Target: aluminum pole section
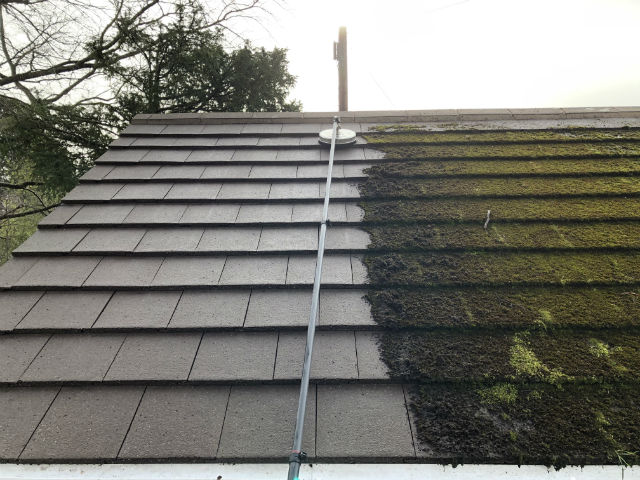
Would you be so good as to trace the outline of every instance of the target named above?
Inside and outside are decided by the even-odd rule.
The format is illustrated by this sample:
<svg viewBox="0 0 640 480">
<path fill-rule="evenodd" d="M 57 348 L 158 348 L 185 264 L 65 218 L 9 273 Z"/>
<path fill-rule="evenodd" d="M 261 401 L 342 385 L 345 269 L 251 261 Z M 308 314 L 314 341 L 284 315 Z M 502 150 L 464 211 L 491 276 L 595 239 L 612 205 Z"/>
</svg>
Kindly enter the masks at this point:
<svg viewBox="0 0 640 480">
<path fill-rule="evenodd" d="M 300 391 L 293 445 L 289 460 L 288 480 L 298 480 L 300 466 L 306 455 L 302 450 L 303 432 L 308 391 L 313 347 L 318 311 L 324 249 L 330 197 L 330 190 L 337 131 L 339 127 L 340 118 L 336 116 L 333 120 L 333 126 L 323 209 L 319 238 L 316 266 L 314 280 L 311 308 L 308 325 L 307 339 L 300 387 Z"/>
</svg>

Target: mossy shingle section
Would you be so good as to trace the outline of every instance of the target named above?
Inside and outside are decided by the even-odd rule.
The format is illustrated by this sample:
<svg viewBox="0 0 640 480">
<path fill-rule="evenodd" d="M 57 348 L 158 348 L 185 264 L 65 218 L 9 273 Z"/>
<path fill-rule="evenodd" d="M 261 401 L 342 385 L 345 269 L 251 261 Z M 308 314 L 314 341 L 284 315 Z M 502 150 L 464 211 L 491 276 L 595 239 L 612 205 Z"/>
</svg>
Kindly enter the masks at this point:
<svg viewBox="0 0 640 480">
<path fill-rule="evenodd" d="M 627 129 L 487 132 L 422 132 L 399 128 L 395 133 L 375 132 L 366 136 L 371 145 L 384 151 L 386 161 L 371 167 L 361 188 L 364 225 L 371 237 L 370 252 L 365 259 L 371 283 L 369 298 L 375 320 L 387 329 L 381 340 L 381 354 L 394 377 L 415 385 L 411 400 L 421 447 L 431 458 L 468 462 L 565 464 L 638 462 L 637 441 L 640 436 L 640 235 L 640 159 L 640 131 Z"/>
</svg>

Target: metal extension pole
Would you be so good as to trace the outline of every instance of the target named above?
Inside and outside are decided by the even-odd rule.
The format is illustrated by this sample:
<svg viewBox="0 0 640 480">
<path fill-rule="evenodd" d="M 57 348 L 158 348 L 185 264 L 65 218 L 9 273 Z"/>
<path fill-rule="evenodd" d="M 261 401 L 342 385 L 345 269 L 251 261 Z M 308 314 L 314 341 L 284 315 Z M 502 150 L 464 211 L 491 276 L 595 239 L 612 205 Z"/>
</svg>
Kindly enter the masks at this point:
<svg viewBox="0 0 640 480">
<path fill-rule="evenodd" d="M 336 116 L 333 120 L 333 126 L 323 210 L 319 238 L 316 267 L 315 272 L 310 316 L 309 317 L 307 337 L 301 381 L 296 423 L 292 451 L 289 457 L 289 463 L 288 480 L 298 480 L 300 467 L 306 456 L 302 449 L 303 432 L 309 383 L 312 354 L 318 311 L 324 249 L 330 197 L 330 190 L 337 131 L 339 127 L 340 118 Z"/>
</svg>

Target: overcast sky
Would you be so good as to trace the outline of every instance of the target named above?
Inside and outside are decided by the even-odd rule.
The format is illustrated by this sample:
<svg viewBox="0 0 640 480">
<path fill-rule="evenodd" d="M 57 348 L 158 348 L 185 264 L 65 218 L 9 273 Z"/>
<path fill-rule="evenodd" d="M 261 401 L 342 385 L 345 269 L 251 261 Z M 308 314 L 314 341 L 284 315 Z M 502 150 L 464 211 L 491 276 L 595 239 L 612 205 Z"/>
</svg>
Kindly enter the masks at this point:
<svg viewBox="0 0 640 480">
<path fill-rule="evenodd" d="M 337 110 L 337 68 L 332 56 L 332 45 L 342 24 L 348 28 L 349 84 L 349 110 L 460 108 L 539 107 L 640 105 L 640 0 L 385 0 L 289 0 L 280 8 L 272 9 L 273 17 L 265 23 L 266 31 L 252 31 L 249 35 L 258 45 L 288 47 L 291 72 L 299 77 L 293 96 L 302 101 L 305 112 Z"/>
</svg>

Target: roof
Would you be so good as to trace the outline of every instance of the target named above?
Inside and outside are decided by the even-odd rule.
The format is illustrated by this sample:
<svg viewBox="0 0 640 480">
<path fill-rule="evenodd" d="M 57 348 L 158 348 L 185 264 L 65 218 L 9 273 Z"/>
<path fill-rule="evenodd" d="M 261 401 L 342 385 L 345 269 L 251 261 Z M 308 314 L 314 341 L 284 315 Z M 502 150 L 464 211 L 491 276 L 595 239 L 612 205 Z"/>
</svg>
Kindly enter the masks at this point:
<svg viewBox="0 0 640 480">
<path fill-rule="evenodd" d="M 522 413 L 522 393 L 541 395 L 535 412 L 546 419 L 545 403 L 562 404 L 588 390 L 596 408 L 584 413 L 584 432 L 614 435 L 618 450 L 631 451 L 628 439 L 640 428 L 637 416 L 626 414 L 637 401 L 637 237 L 639 108 L 398 112 L 350 112 L 341 116 L 345 126 L 359 133 L 357 145 L 337 151 L 317 335 L 304 446 L 312 461 L 434 462 L 461 459 L 512 463 L 522 456 L 517 438 L 538 455 L 540 425 Z M 317 133 L 328 126 L 333 114 L 140 114 L 57 207 L 0 270 L 0 382 L 0 455 L 4 461 L 43 462 L 154 461 L 283 461 L 291 447 L 328 152 L 317 144 Z M 563 460 L 609 461 L 593 453 L 591 443 Z M 616 385 L 615 403 L 604 405 L 597 380 Z M 542 336 L 536 326 L 563 326 L 558 334 Z M 485 431 L 490 439 L 480 447 L 474 432 Z M 527 460 L 542 461 L 557 453 L 552 449 Z M 592 360 L 568 365 L 566 355 Z M 565 422 L 553 431 L 568 439 Z M 556 387 L 561 374 L 573 380 Z"/>
</svg>

